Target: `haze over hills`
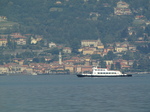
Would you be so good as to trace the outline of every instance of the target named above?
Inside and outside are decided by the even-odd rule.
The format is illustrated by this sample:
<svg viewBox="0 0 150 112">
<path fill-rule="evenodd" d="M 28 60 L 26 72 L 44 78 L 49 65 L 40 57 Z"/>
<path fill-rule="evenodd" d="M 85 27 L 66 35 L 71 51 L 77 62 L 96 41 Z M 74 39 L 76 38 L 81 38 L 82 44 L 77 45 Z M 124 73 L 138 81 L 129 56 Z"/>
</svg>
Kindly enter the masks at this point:
<svg viewBox="0 0 150 112">
<path fill-rule="evenodd" d="M 28 33 L 44 35 L 44 37 L 55 42 L 62 43 L 72 44 L 79 41 L 83 39 L 95 39 L 100 38 L 105 43 L 117 41 L 121 41 L 130 36 L 126 34 L 126 30 L 128 27 L 145 25 L 145 22 L 150 19 L 150 13 L 149 15 L 150 8 L 150 4 L 149 0 L 123 0 L 129 5 L 124 8 L 131 10 L 131 14 L 119 14 L 121 15 L 115 13 L 115 8 L 117 7 L 117 3 L 121 0 L 74 0 L 41 0 L 2 0 L 0 2 L 0 15 L 5 16 L 11 21 L 19 23 L 19 27 L 14 27 L 13 31 L 24 33 Z M 144 16 L 144 22 L 139 21 L 135 21 L 135 16 L 142 15 Z M 9 31 L 5 31 L 5 33 L 11 33 L 10 29 Z M 141 31 L 140 27 L 136 28 Z"/>
</svg>

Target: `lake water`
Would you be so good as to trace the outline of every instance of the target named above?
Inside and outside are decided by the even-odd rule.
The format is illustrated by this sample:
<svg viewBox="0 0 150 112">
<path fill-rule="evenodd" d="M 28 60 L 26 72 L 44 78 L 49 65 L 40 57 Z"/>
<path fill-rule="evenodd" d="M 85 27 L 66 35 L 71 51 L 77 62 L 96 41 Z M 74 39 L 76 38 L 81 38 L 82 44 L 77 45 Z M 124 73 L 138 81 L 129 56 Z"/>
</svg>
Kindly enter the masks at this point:
<svg viewBox="0 0 150 112">
<path fill-rule="evenodd" d="M 135 75 L 132 77 L 125 77 L 95 78 L 79 78 L 74 75 L 47 75 L 41 76 L 43 75 L 35 76 L 0 76 L 0 112 L 150 112 L 150 74 L 139 75 Z"/>
</svg>

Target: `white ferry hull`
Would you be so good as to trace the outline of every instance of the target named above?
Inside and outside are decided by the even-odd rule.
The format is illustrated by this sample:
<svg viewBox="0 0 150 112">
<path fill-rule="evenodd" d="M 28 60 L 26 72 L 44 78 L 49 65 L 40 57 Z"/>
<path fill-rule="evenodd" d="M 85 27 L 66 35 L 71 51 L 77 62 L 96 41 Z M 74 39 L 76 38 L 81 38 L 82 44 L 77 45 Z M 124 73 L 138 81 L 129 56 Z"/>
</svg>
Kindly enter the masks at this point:
<svg viewBox="0 0 150 112">
<path fill-rule="evenodd" d="M 81 74 L 77 74 L 78 77 L 131 77 L 133 75 L 91 75 L 93 74 L 89 75 L 90 74 L 87 75 L 83 74 L 85 75 Z"/>
<path fill-rule="evenodd" d="M 93 72 L 91 73 L 85 73 L 77 74 L 78 77 L 130 77 L 133 75 L 125 74 L 124 74 L 117 70 L 109 70 L 105 68 L 103 68 L 93 67 Z"/>
</svg>

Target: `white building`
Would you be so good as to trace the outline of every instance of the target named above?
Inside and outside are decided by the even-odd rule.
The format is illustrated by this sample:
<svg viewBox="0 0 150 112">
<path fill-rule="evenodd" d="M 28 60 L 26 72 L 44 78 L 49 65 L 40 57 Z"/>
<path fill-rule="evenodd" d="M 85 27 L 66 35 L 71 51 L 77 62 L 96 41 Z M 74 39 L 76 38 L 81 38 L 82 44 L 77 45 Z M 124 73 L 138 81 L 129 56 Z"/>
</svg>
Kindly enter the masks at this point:
<svg viewBox="0 0 150 112">
<path fill-rule="evenodd" d="M 57 46 L 56 43 L 52 42 L 49 43 L 49 48 L 53 48 Z"/>
</svg>

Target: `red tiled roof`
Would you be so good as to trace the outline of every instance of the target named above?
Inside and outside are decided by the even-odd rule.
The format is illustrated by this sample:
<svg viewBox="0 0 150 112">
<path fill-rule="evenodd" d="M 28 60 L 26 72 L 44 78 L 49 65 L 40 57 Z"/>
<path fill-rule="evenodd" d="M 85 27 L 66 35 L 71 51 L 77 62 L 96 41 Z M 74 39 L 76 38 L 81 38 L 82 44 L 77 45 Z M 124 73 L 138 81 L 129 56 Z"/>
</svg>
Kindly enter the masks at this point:
<svg viewBox="0 0 150 112">
<path fill-rule="evenodd" d="M 7 41 L 7 39 L 0 39 L 0 41 Z"/>
</svg>

